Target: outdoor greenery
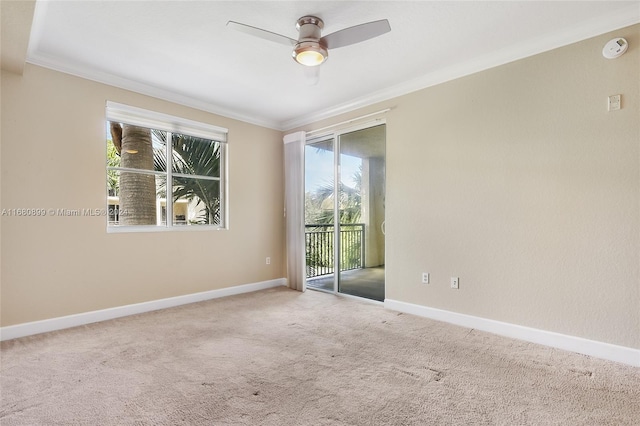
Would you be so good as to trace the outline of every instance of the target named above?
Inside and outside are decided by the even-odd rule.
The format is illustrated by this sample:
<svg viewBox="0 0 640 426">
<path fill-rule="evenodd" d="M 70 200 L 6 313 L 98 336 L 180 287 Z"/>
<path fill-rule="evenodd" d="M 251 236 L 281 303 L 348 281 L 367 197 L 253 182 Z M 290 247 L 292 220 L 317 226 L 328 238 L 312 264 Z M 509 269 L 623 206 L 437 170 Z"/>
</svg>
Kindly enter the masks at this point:
<svg viewBox="0 0 640 426">
<path fill-rule="evenodd" d="M 199 216 L 190 220 L 191 224 L 221 224 L 220 207 L 221 147 L 219 142 L 180 134 L 173 133 L 171 143 L 173 181 L 172 179 L 173 203 L 180 199 L 192 201 L 199 212 Z M 128 194 L 123 194 L 122 182 L 123 178 L 138 173 L 127 172 L 120 172 L 110 168 L 117 167 L 123 167 L 122 156 L 128 154 L 116 145 L 123 142 L 119 136 L 112 133 L 112 139 L 107 140 L 107 191 L 109 196 L 119 196 L 121 205 L 123 198 Z M 153 171 L 165 172 L 167 168 L 167 132 L 155 130 L 151 130 Z M 154 199 L 157 197 L 164 198 L 166 193 L 166 179 L 158 178 L 152 189 Z M 136 197 L 142 194 L 129 194 L 129 198 Z M 113 142 L 113 138 L 118 139 L 118 143 Z M 127 124 L 122 127 L 126 132 Z"/>
<path fill-rule="evenodd" d="M 313 192 L 307 192 L 305 195 L 305 224 L 333 224 L 334 220 L 334 185 L 333 181 L 329 181 L 324 185 L 319 187 Z M 354 173 L 352 178 L 355 183 L 354 187 L 350 187 L 341 182 L 338 189 L 340 195 L 339 204 L 339 215 L 341 224 L 351 224 L 360 222 L 362 209 L 361 200 L 362 165 L 360 166 L 358 171 Z"/>
<path fill-rule="evenodd" d="M 117 196 L 119 191 L 119 179 L 118 174 L 115 170 L 107 169 L 107 190 L 109 196 Z M 111 139 L 107 140 L 107 167 L 120 167 L 120 157 Z"/>
<path fill-rule="evenodd" d="M 333 182 L 329 182 L 313 191 L 305 194 L 306 252 L 307 278 L 333 272 L 334 264 L 333 254 L 334 246 L 334 186 Z M 338 189 L 339 197 L 339 222 L 341 226 L 341 270 L 351 269 L 353 265 L 361 265 L 361 255 L 362 235 L 354 238 L 354 234 L 361 232 L 354 225 L 361 221 L 362 208 L 361 197 L 362 165 L 359 169 L 353 176 L 354 187 L 350 187 L 341 182 Z"/>
<path fill-rule="evenodd" d="M 179 134 L 172 134 L 172 146 L 173 200 L 186 199 L 190 201 L 196 201 L 196 206 L 203 207 L 200 216 L 192 220 L 191 223 L 204 224 L 220 224 L 220 180 L 204 179 L 198 177 L 220 177 L 220 142 Z M 154 166 L 156 170 L 167 170 L 166 149 L 155 149 L 154 154 Z M 153 131 L 156 138 L 166 147 L 166 132 Z M 163 183 L 159 186 L 163 188 L 167 184 Z"/>
</svg>

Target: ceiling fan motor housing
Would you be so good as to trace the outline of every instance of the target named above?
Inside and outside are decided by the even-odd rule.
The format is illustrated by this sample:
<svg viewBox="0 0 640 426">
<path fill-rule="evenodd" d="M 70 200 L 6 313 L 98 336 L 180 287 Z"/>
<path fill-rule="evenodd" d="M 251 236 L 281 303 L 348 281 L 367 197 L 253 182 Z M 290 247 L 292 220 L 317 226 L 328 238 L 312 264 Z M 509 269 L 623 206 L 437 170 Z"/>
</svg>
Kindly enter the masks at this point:
<svg viewBox="0 0 640 426">
<path fill-rule="evenodd" d="M 319 18 L 312 16 L 305 16 L 297 20 L 296 28 L 299 32 L 298 42 L 295 47 L 292 54 L 295 61 L 304 65 L 313 66 L 318 65 L 326 60 L 328 56 L 328 50 L 321 42 L 321 31 L 324 26 L 323 21 Z M 309 58 L 309 62 L 305 63 L 305 57 Z"/>
<path fill-rule="evenodd" d="M 319 41 L 321 37 L 321 31 L 324 26 L 324 22 L 319 18 L 312 16 L 305 16 L 298 19 L 296 26 L 296 28 L 299 32 L 298 42 L 307 41 Z"/>
</svg>

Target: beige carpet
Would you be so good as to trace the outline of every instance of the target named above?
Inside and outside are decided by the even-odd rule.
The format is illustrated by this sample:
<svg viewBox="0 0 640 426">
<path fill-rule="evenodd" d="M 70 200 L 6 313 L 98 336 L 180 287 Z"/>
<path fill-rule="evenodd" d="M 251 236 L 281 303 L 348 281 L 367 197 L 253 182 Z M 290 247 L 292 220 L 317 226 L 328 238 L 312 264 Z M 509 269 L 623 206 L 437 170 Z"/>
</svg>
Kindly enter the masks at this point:
<svg viewBox="0 0 640 426">
<path fill-rule="evenodd" d="M 215 300 L 7 342 L 1 345 L 1 426 L 20 425 L 436 425 L 441 424 L 480 425 L 636 425 L 640 424 L 640 369 L 390 311 L 376 305 L 312 291 L 303 293 L 281 288 Z"/>
</svg>

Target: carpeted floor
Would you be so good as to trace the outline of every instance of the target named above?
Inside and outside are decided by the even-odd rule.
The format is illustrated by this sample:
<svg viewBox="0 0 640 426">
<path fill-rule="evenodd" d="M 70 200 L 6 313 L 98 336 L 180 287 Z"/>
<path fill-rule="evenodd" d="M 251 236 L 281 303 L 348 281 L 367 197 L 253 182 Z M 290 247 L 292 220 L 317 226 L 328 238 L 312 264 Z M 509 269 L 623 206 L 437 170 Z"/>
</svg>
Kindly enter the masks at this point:
<svg viewBox="0 0 640 426">
<path fill-rule="evenodd" d="M 6 342 L 1 344 L 0 425 L 13 425 L 491 425 L 640 425 L 640 369 L 391 311 L 380 306 L 318 292 L 299 293 L 283 287 L 189 305 Z"/>
</svg>

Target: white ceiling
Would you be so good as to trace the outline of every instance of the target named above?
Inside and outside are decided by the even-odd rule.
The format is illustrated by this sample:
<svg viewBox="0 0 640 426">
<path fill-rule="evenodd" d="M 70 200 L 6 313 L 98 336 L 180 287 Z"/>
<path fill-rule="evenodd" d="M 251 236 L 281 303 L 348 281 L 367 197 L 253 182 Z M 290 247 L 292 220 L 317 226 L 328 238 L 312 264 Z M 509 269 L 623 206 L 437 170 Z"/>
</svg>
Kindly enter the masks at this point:
<svg viewBox="0 0 640 426">
<path fill-rule="evenodd" d="M 268 127 L 284 130 L 448 80 L 640 22 L 640 2 L 582 1 L 459 2 L 453 1 L 84 1 L 56 1 L 37 1 L 27 56 L 29 62 Z M 310 86 L 301 66 L 292 61 L 289 47 L 250 36 L 226 27 L 227 21 L 234 20 L 297 39 L 296 19 L 311 13 L 324 20 L 326 34 L 357 24 L 387 18 L 392 32 L 359 44 L 332 50 L 327 61 L 321 67 L 319 84 Z"/>
</svg>

